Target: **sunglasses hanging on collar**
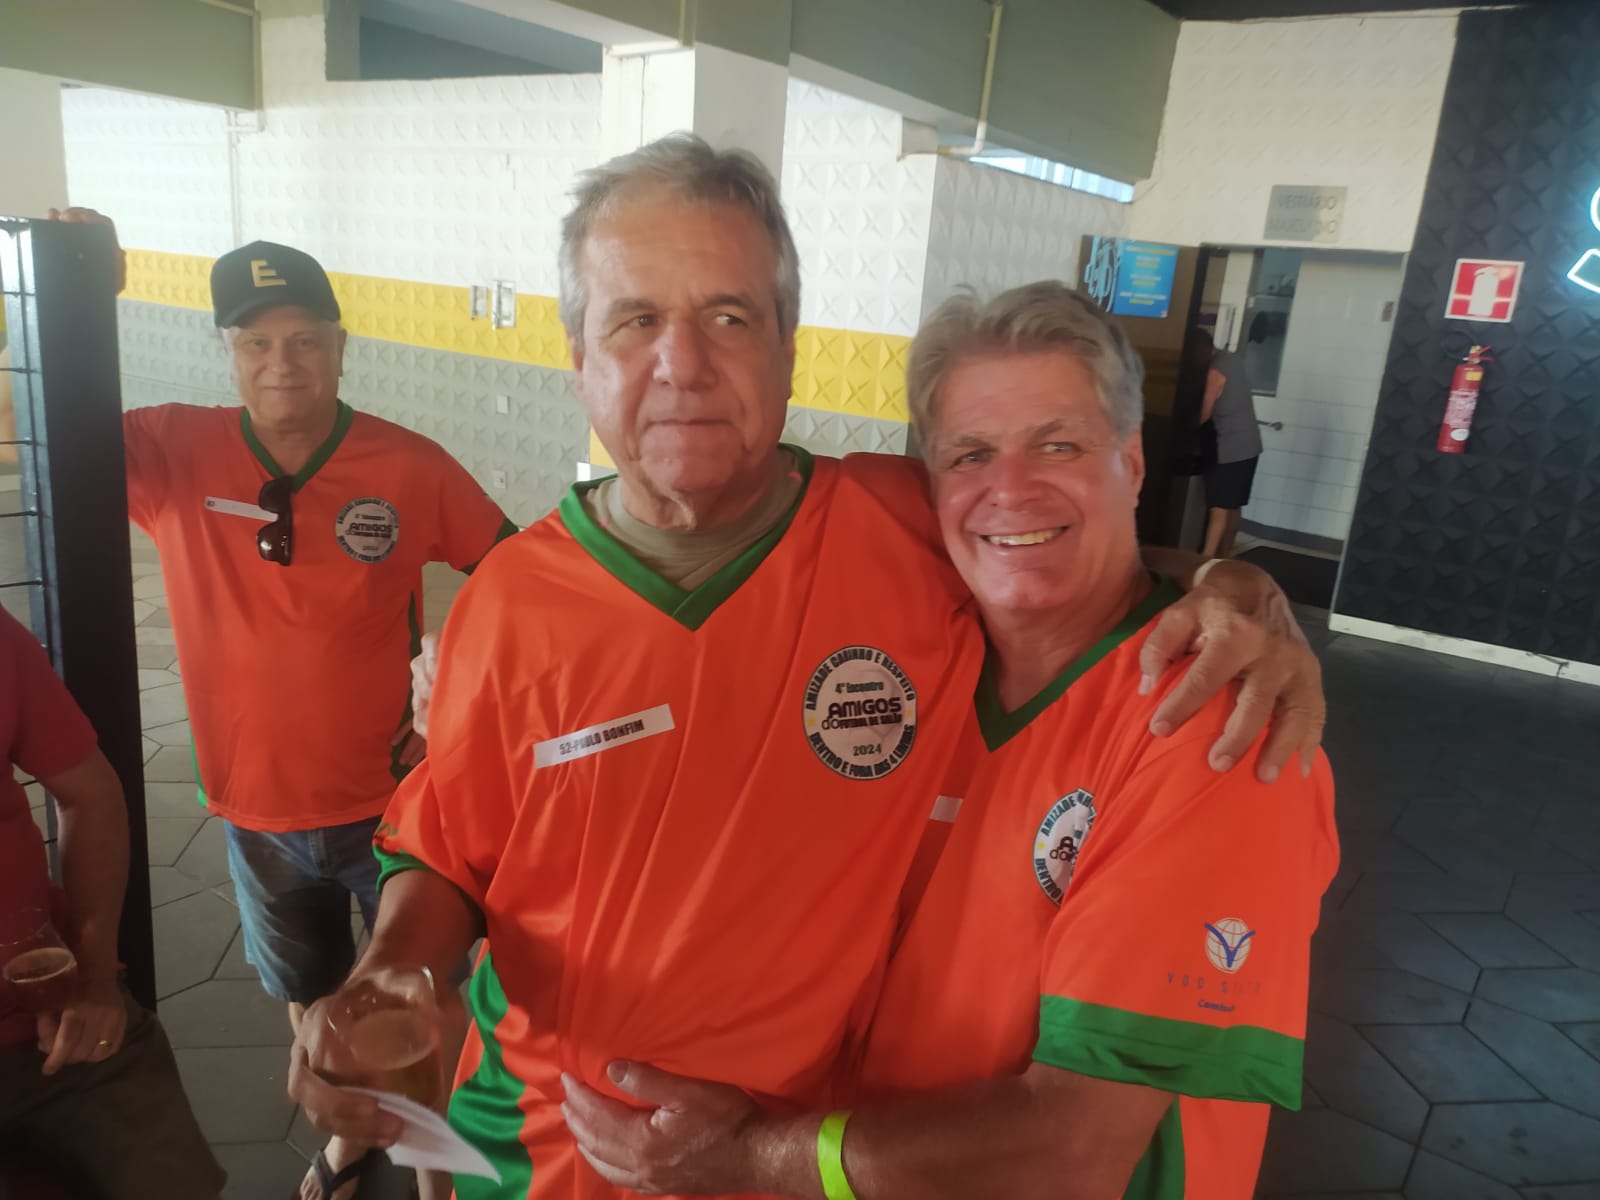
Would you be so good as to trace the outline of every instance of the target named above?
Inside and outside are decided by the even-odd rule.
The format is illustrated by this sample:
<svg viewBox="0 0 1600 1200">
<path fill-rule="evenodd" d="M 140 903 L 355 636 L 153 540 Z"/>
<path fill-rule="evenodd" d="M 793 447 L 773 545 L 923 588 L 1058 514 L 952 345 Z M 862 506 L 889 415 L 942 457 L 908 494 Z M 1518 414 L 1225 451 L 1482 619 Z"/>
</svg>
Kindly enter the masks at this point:
<svg viewBox="0 0 1600 1200">
<path fill-rule="evenodd" d="M 285 566 L 290 564 L 292 557 L 293 528 L 292 523 L 292 478 L 286 475 L 267 480 L 261 487 L 258 498 L 258 506 L 276 515 L 276 519 L 259 529 L 257 536 L 257 548 L 263 560 Z"/>
</svg>

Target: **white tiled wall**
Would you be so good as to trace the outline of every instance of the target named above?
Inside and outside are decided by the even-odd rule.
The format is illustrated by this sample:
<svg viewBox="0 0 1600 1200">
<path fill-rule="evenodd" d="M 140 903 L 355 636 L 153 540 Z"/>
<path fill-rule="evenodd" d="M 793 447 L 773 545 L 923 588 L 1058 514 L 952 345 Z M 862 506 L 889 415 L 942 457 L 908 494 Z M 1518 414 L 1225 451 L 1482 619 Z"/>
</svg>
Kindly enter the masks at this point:
<svg viewBox="0 0 1600 1200">
<path fill-rule="evenodd" d="M 1184 22 L 1180 33 L 1153 175 L 1137 190 L 1131 231 L 1137 237 L 1180 243 L 1254 244 L 1262 242 L 1267 202 L 1274 184 L 1345 186 L 1350 190 L 1340 247 L 1407 252 L 1415 231 L 1455 42 L 1455 12 L 1238 23 Z"/>
<path fill-rule="evenodd" d="M 1126 230 L 1130 206 L 992 167 L 946 158 L 937 159 L 923 298 L 924 315 L 964 283 L 985 295 L 1047 277 L 1075 281 L 1080 237 L 1087 235 L 1121 236 Z"/>
<path fill-rule="evenodd" d="M 321 5 L 313 0 L 266 0 L 262 7 L 263 113 L 232 116 L 217 108 L 89 88 L 66 89 L 62 102 L 71 201 L 111 213 L 127 246 L 211 257 L 255 237 L 281 241 L 309 250 L 333 271 L 455 286 L 510 278 L 522 294 L 556 294 L 559 227 L 575 175 L 603 154 L 600 75 L 331 84 L 325 79 Z M 825 90 L 791 82 L 786 116 L 783 185 L 802 260 L 804 322 L 850 330 L 911 334 L 920 319 L 935 162 L 931 155 L 902 160 L 899 115 Z M 430 355 L 427 362 L 474 376 L 431 387 L 422 409 L 402 405 L 380 370 L 358 356 L 348 363 L 347 391 L 381 414 L 431 431 L 481 479 L 507 464 L 495 458 L 511 441 L 486 413 L 488 378 L 523 369 L 451 355 Z M 125 362 L 129 403 L 196 397 L 154 353 L 210 365 L 210 343 L 182 350 L 161 335 L 158 306 L 148 306 L 149 336 Z M 573 441 L 563 396 L 525 396 L 516 436 L 565 445 Z M 905 438 L 903 429 L 882 422 L 859 423 L 838 446 Z M 505 497 L 510 508 L 536 507 L 548 499 L 542 475 L 528 494 Z M 187 330 L 194 314 L 172 310 L 171 319 Z M 838 430 L 803 428 L 820 439 Z"/>
<path fill-rule="evenodd" d="M 69 196 L 72 204 L 99 209 L 116 220 L 119 238 L 126 246 L 213 257 L 234 246 L 231 175 L 226 111 L 215 107 L 98 88 L 66 88 L 61 95 Z"/>
<path fill-rule="evenodd" d="M 1276 396 L 1257 396 L 1254 403 L 1259 420 L 1283 422 L 1283 430 L 1262 429 L 1264 448 L 1246 517 L 1262 524 L 1342 540 L 1348 532 L 1393 325 L 1380 320 L 1384 303 L 1398 299 L 1403 273 L 1398 261 L 1341 262 L 1308 254 L 1300 269 Z"/>
<path fill-rule="evenodd" d="M 508 277 L 525 293 L 555 295 L 558 231 L 575 174 L 600 157 L 601 76 L 558 76 L 332 84 L 323 78 L 323 21 L 304 5 L 268 0 L 262 27 L 265 113 L 230 134 L 228 115 L 221 109 L 94 88 L 68 88 L 62 97 L 71 201 L 113 214 L 126 245 L 209 257 L 257 237 L 303 247 L 336 271 L 459 286 Z M 920 319 L 936 159 L 929 155 L 900 159 L 900 115 L 823 89 L 790 81 L 785 132 L 783 191 L 802 260 L 803 322 L 844 329 L 911 334 Z"/>
<path fill-rule="evenodd" d="M 932 154 L 900 158 L 902 117 L 889 110 L 791 79 L 788 89 L 782 191 L 801 261 L 802 323 L 840 329 L 913 335 L 920 319 L 936 163 Z"/>
<path fill-rule="evenodd" d="M 511 278 L 524 293 L 555 294 L 557 237 L 574 173 L 595 161 L 599 139 L 599 75 L 330 84 L 324 79 L 323 18 L 280 3 L 267 3 L 262 28 L 264 115 L 231 138 L 223 110 L 99 89 L 68 89 L 63 95 L 71 199 L 115 215 L 125 243 L 142 248 L 211 256 L 256 237 L 294 244 L 343 272 L 453 285 Z"/>
</svg>

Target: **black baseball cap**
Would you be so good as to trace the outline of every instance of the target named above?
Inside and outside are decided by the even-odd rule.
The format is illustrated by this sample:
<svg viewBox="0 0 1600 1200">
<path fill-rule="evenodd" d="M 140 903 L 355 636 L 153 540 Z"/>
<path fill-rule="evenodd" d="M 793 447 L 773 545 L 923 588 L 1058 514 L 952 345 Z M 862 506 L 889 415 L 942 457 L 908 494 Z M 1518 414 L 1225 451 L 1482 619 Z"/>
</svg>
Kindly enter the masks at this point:
<svg viewBox="0 0 1600 1200">
<path fill-rule="evenodd" d="M 282 305 L 298 305 L 328 320 L 338 322 L 341 312 L 326 272 L 314 258 L 300 250 L 272 242 L 256 241 L 222 255 L 214 264 L 209 278 L 217 328 L 235 327 L 257 310 Z"/>
</svg>

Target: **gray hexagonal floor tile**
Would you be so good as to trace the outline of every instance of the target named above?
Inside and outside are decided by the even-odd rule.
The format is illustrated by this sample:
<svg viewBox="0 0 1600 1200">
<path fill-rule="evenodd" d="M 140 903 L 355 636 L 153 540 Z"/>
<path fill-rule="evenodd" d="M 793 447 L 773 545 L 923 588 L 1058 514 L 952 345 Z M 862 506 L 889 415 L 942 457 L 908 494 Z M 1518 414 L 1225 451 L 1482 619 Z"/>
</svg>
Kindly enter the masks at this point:
<svg viewBox="0 0 1600 1200">
<path fill-rule="evenodd" d="M 153 910 L 157 995 L 163 998 L 211 978 L 238 927 L 238 911 L 207 891 L 202 891 Z"/>
<path fill-rule="evenodd" d="M 255 980 L 226 980 L 212 979 L 173 996 L 160 1005 L 161 1018 L 175 1048 L 270 1046 L 283 1047 L 286 1053 L 292 1037 L 286 1006 L 266 994 Z"/>
<path fill-rule="evenodd" d="M 1273 1111 L 1259 1187 L 1263 1193 L 1302 1193 L 1312 1191 L 1392 1191 L 1401 1187 L 1412 1157 L 1412 1145 L 1328 1108 L 1298 1112 Z"/>
<path fill-rule="evenodd" d="M 1426 1026 L 1368 1026 L 1360 1030 L 1424 1097 L 1432 1103 L 1501 1100 L 1541 1099 L 1540 1093 L 1465 1029 L 1456 1025 L 1434 1025 Z"/>
<path fill-rule="evenodd" d="M 183 1082 L 205 1136 L 212 1144 L 281 1141 L 286 1137 L 295 1109 L 284 1091 L 289 1058 L 281 1047 L 243 1047 L 235 1048 L 195 1048 L 175 1051 Z"/>
<path fill-rule="evenodd" d="M 1546 1101 L 1435 1106 L 1424 1134 L 1423 1145 L 1433 1152 L 1511 1186 L 1583 1182 L 1600 1179 L 1600 1122 Z"/>
</svg>

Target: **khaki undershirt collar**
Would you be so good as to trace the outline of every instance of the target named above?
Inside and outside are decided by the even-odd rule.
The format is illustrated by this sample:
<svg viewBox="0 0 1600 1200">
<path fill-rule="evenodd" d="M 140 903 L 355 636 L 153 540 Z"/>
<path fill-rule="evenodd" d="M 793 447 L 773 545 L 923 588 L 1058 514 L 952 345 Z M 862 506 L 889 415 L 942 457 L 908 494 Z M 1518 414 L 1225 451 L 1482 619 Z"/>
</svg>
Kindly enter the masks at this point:
<svg viewBox="0 0 1600 1200">
<path fill-rule="evenodd" d="M 684 590 L 693 591 L 739 557 L 779 523 L 791 511 L 806 482 L 792 453 L 782 448 L 785 468 L 765 494 L 732 524 L 705 531 L 663 530 L 639 520 L 625 509 L 622 487 L 616 477 L 608 478 L 582 494 L 583 506 L 592 520 L 608 532 L 643 565 Z"/>
</svg>

